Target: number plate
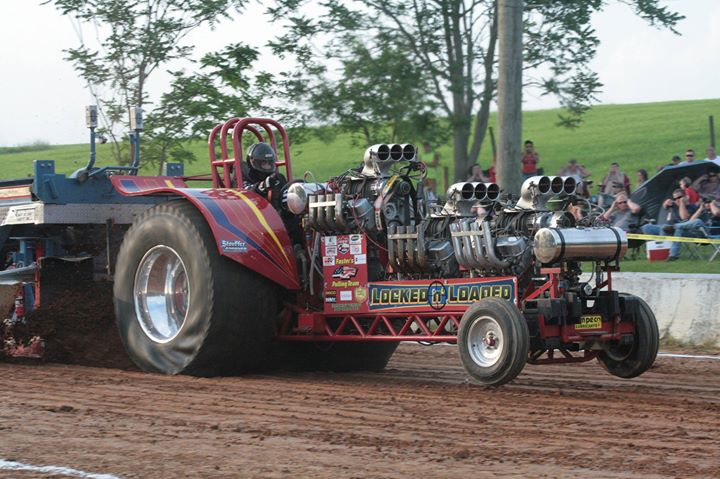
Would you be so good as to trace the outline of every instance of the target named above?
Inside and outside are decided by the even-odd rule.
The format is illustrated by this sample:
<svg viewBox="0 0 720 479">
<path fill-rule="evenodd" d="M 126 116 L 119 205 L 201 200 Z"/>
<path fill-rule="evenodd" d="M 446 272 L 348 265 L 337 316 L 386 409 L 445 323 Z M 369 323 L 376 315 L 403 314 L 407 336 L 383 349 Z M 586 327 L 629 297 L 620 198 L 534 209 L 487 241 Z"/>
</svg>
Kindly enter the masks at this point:
<svg viewBox="0 0 720 479">
<path fill-rule="evenodd" d="M 582 315 L 580 320 L 575 326 L 575 330 L 586 329 L 602 329 L 602 316 L 598 315 Z"/>
</svg>

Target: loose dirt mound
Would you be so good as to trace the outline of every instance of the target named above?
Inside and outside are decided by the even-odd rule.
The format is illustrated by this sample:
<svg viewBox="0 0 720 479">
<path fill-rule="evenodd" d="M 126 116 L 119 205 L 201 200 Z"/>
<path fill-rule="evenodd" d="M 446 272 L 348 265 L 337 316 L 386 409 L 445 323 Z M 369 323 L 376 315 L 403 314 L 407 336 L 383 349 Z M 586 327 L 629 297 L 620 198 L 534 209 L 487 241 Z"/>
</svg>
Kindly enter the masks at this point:
<svg viewBox="0 0 720 479">
<path fill-rule="evenodd" d="M 135 369 L 120 340 L 115 323 L 113 305 L 112 282 L 87 282 L 79 285 L 75 284 L 72 289 L 59 288 L 47 302 L 43 299 L 43 304 L 41 308 L 31 313 L 27 317 L 32 333 L 40 336 L 45 339 L 47 361 L 101 367 L 109 367 L 123 369 Z"/>
</svg>

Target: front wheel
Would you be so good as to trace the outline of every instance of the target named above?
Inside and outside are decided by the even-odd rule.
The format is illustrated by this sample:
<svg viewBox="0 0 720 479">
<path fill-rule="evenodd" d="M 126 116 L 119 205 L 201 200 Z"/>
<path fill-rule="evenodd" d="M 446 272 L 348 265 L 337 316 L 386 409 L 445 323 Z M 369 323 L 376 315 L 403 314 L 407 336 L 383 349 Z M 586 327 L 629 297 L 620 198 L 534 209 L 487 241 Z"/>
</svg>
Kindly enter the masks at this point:
<svg viewBox="0 0 720 479">
<path fill-rule="evenodd" d="M 114 289 L 115 312 L 120 336 L 131 359 L 143 370 L 168 374 L 184 373 L 198 375 L 230 374 L 265 367 L 267 355 L 276 331 L 277 305 L 274 288 L 264 279 L 219 254 L 213 234 L 201 213 L 189 202 L 181 200 L 161 204 L 145 212 L 126 233 L 117 260 Z"/>
<path fill-rule="evenodd" d="M 526 321 L 516 306 L 508 301 L 497 298 L 486 298 L 468 308 L 462 318 L 458 334 L 458 342 L 460 357 L 464 367 L 472 378 L 485 385 L 499 385 L 509 382 L 519 374 L 527 360 L 529 347 L 529 331 Z"/>
<path fill-rule="evenodd" d="M 631 378 L 639 376 L 652 366 L 656 358 L 659 347 L 659 331 L 655 316 L 651 309 L 644 300 L 633 295 L 620 293 L 626 304 L 636 301 L 638 303 L 635 309 L 634 319 L 635 331 L 632 343 L 628 344 L 611 344 L 598 354 L 598 362 L 612 375 L 623 378 Z M 624 316 L 623 320 L 634 320 Z"/>
</svg>

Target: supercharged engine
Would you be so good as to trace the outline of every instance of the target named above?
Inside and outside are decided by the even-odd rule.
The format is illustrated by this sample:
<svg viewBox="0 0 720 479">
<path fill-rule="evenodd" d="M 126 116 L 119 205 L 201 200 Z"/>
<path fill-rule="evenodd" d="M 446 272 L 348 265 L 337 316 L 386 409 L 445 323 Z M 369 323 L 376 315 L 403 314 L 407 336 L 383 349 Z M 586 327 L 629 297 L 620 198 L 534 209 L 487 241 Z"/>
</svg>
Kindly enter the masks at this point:
<svg viewBox="0 0 720 479">
<path fill-rule="evenodd" d="M 415 146 L 408 144 L 379 144 L 366 149 L 362 166 L 349 170 L 325 183 L 293 183 L 288 190 L 288 207 L 295 214 L 303 215 L 305 228 L 319 236 L 341 234 L 364 233 L 369 240 L 367 261 L 370 281 L 390 279 L 417 279 L 492 276 L 521 276 L 532 273 L 534 267 L 584 261 L 618 261 L 627 251 L 627 240 L 622 230 L 608 227 L 580 227 L 568 208 L 576 199 L 577 184 L 572 177 L 537 176 L 526 179 L 516 200 L 503 196 L 497 184 L 468 182 L 452 184 L 447 190 L 444 204 L 426 204 L 422 183 L 426 166 L 418 160 Z"/>
</svg>

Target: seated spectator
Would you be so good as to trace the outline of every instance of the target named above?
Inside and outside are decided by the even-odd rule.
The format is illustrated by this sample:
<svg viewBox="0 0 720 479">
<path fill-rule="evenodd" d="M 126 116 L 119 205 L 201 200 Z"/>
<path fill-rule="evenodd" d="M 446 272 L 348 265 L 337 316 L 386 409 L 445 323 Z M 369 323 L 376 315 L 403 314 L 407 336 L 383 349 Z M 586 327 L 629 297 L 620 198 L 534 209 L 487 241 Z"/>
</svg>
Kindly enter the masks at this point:
<svg viewBox="0 0 720 479">
<path fill-rule="evenodd" d="M 665 233 L 674 234 L 674 225 L 687 222 L 698 209 L 696 205 L 689 204 L 683 190 L 679 188 L 674 190 L 671 198 L 664 201 L 662 207 L 667 211 L 666 224 L 647 224 L 642 226 L 641 230 L 643 234 L 654 235 L 661 235 Z M 671 258 L 676 259 L 679 253 L 680 243 L 672 243 L 670 254 Z"/>
<path fill-rule="evenodd" d="M 658 166 L 655 170 L 659 171 L 667 167 L 670 167 L 679 165 L 681 161 L 681 159 L 679 155 L 673 155 L 672 160 L 671 158 L 671 163 L 664 165 Z"/>
<path fill-rule="evenodd" d="M 691 186 L 701 197 L 706 198 L 716 199 L 720 198 L 720 178 L 717 173 L 713 171 L 709 171 L 709 172 L 699 177 Z"/>
<path fill-rule="evenodd" d="M 609 221 L 611 225 L 619 228 L 627 232 L 632 231 L 639 231 L 639 227 L 641 210 L 641 206 L 629 199 L 626 193 L 622 192 L 617 194 L 614 201 L 609 209 L 600 217 L 604 220 Z"/>
<path fill-rule="evenodd" d="M 608 173 L 601 182 L 600 187 L 600 194 L 598 197 L 598 205 L 601 206 L 606 203 L 610 203 L 618 193 L 623 192 L 630 194 L 630 179 L 621 171 L 618 163 L 613 162 Z"/>
<path fill-rule="evenodd" d="M 680 187 L 684 192 L 687 198 L 688 202 L 692 204 L 696 204 L 700 201 L 700 197 L 697 191 L 691 187 L 692 181 L 689 177 L 685 177 L 680 180 Z"/>
<path fill-rule="evenodd" d="M 644 182 L 648 180 L 648 174 L 647 170 L 643 169 L 638 169 L 636 173 L 636 180 L 637 182 L 635 190 L 637 190 Z"/>
<path fill-rule="evenodd" d="M 720 226 L 720 204 L 716 201 L 705 200 L 687 221 L 680 222 L 673 225 L 664 227 L 663 231 L 667 234 L 672 234 L 676 237 L 695 237 L 699 235 L 699 228 L 703 226 L 714 229 Z M 678 260 L 682 246 L 680 242 L 673 242 L 671 245 L 670 254 L 668 258 L 669 261 Z"/>
<path fill-rule="evenodd" d="M 469 176 L 467 180 L 469 182 L 488 182 L 491 180 L 484 175 L 481 166 L 476 163 L 469 169 Z"/>
</svg>

